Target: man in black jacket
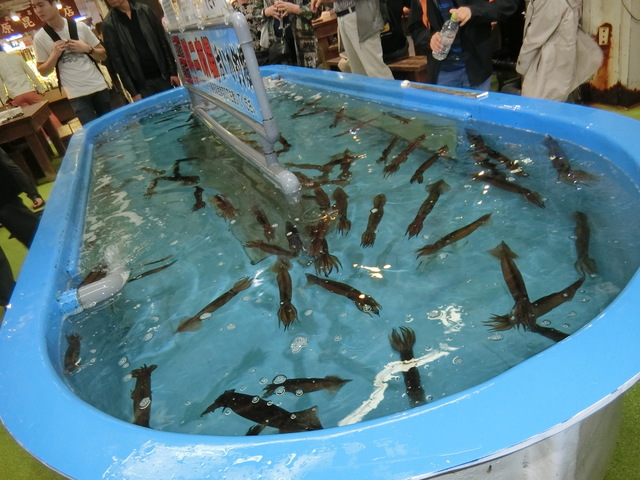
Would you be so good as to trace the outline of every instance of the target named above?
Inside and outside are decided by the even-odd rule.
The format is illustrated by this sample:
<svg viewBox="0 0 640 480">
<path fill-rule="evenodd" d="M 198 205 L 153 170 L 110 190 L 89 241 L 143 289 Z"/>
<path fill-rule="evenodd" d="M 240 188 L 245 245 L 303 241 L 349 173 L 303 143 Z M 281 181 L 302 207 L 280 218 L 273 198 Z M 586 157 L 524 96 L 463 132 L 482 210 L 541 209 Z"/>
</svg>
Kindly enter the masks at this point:
<svg viewBox="0 0 640 480">
<path fill-rule="evenodd" d="M 119 76 L 123 86 L 129 93 L 134 101 L 169 89 L 174 85 L 179 85 L 180 81 L 177 75 L 177 65 L 166 34 L 160 20 L 146 4 L 134 2 L 133 0 L 105 0 L 111 9 L 101 26 L 109 64 L 112 72 Z"/>
<path fill-rule="evenodd" d="M 492 72 L 492 23 L 505 20 L 517 11 L 519 0 L 412 0 L 408 27 L 415 45 L 416 53 L 427 55 L 427 82 L 448 86 L 489 90 Z M 442 62 L 432 57 L 432 51 L 441 51 L 440 32 L 444 22 L 453 12 L 460 24 L 459 32 L 449 54 Z M 427 8 L 426 22 L 423 16 L 423 5 Z"/>
<path fill-rule="evenodd" d="M 31 184 L 27 176 L 18 168 L 14 166 L 6 153 L 0 147 L 0 221 L 11 233 L 15 237 L 26 246 L 30 246 L 38 226 L 39 217 L 26 207 L 18 195 L 23 192 L 31 192 Z M 6 306 L 15 284 L 10 265 L 4 253 L 0 247 L 0 306 Z"/>
<path fill-rule="evenodd" d="M 0 223 L 10 231 L 12 235 L 27 247 L 30 246 L 38 226 L 39 220 L 39 216 L 34 213 L 25 206 L 19 194 L 23 192 L 27 193 L 31 196 L 34 196 L 33 189 L 33 184 L 23 172 L 16 166 L 12 162 L 4 150 L 0 149 Z M 35 195 L 39 197 L 36 190 Z"/>
</svg>

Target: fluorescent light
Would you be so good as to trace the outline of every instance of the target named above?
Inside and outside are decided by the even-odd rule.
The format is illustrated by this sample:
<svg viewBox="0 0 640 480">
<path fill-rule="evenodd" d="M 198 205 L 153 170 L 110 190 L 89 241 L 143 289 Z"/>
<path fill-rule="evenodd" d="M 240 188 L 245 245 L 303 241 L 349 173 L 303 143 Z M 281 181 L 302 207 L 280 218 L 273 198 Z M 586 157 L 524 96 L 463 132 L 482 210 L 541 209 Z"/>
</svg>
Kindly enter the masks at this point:
<svg viewBox="0 0 640 480">
<path fill-rule="evenodd" d="M 21 18 L 17 13 L 13 12 L 12 12 L 10 17 L 12 21 L 17 22 L 18 22 L 22 19 Z"/>
</svg>

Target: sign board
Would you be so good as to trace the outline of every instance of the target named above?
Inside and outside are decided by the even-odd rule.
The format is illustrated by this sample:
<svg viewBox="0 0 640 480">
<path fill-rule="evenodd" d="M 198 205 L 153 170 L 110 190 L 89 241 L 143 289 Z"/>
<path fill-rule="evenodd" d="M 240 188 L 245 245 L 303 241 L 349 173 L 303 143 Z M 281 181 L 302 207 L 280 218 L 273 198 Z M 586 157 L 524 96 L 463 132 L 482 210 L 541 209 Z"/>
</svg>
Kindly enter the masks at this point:
<svg viewBox="0 0 640 480">
<path fill-rule="evenodd" d="M 23 34 L 27 32 L 41 28 L 44 24 L 35 14 L 32 8 L 30 7 L 15 12 L 20 18 L 17 22 L 12 20 L 10 15 L 0 16 L 0 37 L 7 37 L 18 34 Z M 74 0 L 60 0 L 59 3 L 61 4 L 60 13 L 64 18 L 73 18 L 79 16 L 80 14 Z"/>
<path fill-rule="evenodd" d="M 244 55 L 236 34 L 233 28 L 206 28 L 172 33 L 171 37 L 181 71 L 184 83 L 191 86 L 208 96 L 216 99 L 258 122 L 262 123 L 263 119 L 255 90 L 247 69 Z"/>
</svg>

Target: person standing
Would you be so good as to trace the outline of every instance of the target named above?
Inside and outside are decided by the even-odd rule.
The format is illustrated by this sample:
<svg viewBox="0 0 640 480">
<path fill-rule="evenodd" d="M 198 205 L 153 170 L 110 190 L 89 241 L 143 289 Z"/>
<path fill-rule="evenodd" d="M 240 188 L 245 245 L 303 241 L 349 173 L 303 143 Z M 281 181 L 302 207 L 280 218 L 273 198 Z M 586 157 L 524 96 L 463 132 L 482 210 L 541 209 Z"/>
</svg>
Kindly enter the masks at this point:
<svg viewBox="0 0 640 480">
<path fill-rule="evenodd" d="M 508 19 L 518 8 L 518 0 L 412 0 L 408 25 L 417 53 L 427 55 L 427 82 L 440 85 L 490 91 L 493 70 L 492 59 L 493 52 L 492 35 L 492 23 Z M 440 52 L 442 48 L 440 31 L 444 23 L 453 13 L 460 26 L 459 31 L 446 58 L 441 61 L 434 59 L 431 52 Z M 426 17 L 423 15 L 426 7 Z"/>
<path fill-rule="evenodd" d="M 278 58 L 270 58 L 267 63 L 277 63 L 288 64 L 311 68 L 315 68 L 317 64 L 317 42 L 314 29 L 311 22 L 313 14 L 310 9 L 310 0 L 295 0 L 291 1 L 273 0 L 255 0 L 254 18 L 261 22 L 261 29 L 260 44 L 262 48 L 269 50 L 278 42 L 285 42 L 289 48 Z"/>
<path fill-rule="evenodd" d="M 180 85 L 175 58 L 171 49 L 167 35 L 160 20 L 148 5 L 130 0 L 105 0 L 111 9 L 102 24 L 102 32 L 111 70 L 118 75 L 124 87 L 135 101 L 169 89 L 174 85 Z"/>
<path fill-rule="evenodd" d="M 8 103 L 15 106 L 22 107 L 35 104 L 45 100 L 41 95 L 45 90 L 43 85 L 33 71 L 26 62 L 20 55 L 16 54 L 9 55 L 0 44 L 0 99 L 4 105 Z M 61 127 L 62 125 L 58 118 L 52 113 L 49 118 L 56 129 Z"/>
<path fill-rule="evenodd" d="M 338 18 L 338 33 L 348 59 L 351 72 L 372 77 L 393 79 L 394 78 L 388 66 L 383 62 L 383 52 L 381 43 L 380 32 L 384 26 L 380 8 L 379 0 L 335 0 L 334 9 Z M 330 4 L 332 0 L 311 0 L 311 9 L 314 14 L 324 1 Z"/>
<path fill-rule="evenodd" d="M 527 5 L 523 41 L 515 69 L 523 76 L 521 95 L 559 101 L 567 101 L 571 93 L 580 85 L 588 80 L 602 64 L 604 56 L 598 44 L 579 27 L 583 0 L 529 0 Z"/>
<path fill-rule="evenodd" d="M 254 16 L 255 6 L 255 0 L 234 0 L 232 3 L 232 7 L 237 11 L 243 14 L 248 24 L 251 34 L 253 47 L 258 63 L 260 66 L 268 64 L 268 49 L 261 47 L 260 43 L 262 27 L 262 21 Z"/>
<path fill-rule="evenodd" d="M 35 187 L 25 174 L 16 166 L 12 162 L 4 150 L 0 147 L 0 223 L 6 227 L 10 233 L 29 249 L 39 223 L 39 217 L 25 206 L 18 194 L 25 192 L 33 199 L 35 208 L 36 204 L 35 196 L 44 202 L 39 196 Z M 12 271 L 7 258 L 0 247 L 0 306 L 6 307 L 15 285 Z"/>
<path fill-rule="evenodd" d="M 31 5 L 35 14 L 46 24 L 34 36 L 37 67 L 42 76 L 47 76 L 56 70 L 59 83 L 64 90 L 81 124 L 85 124 L 94 119 L 110 111 L 110 96 L 107 83 L 96 62 L 106 60 L 106 53 L 104 48 L 88 26 L 81 22 L 66 19 L 60 15 L 54 0 L 32 0 Z"/>
<path fill-rule="evenodd" d="M 19 195 L 24 192 L 34 197 L 32 184 L 24 172 L 14 165 L 4 150 L 0 147 L 0 222 L 11 234 L 29 249 L 39 223 L 39 216 L 26 207 Z"/>
<path fill-rule="evenodd" d="M 15 283 L 10 264 L 2 248 L 0 246 L 0 307 L 6 308 L 15 286 Z"/>
</svg>

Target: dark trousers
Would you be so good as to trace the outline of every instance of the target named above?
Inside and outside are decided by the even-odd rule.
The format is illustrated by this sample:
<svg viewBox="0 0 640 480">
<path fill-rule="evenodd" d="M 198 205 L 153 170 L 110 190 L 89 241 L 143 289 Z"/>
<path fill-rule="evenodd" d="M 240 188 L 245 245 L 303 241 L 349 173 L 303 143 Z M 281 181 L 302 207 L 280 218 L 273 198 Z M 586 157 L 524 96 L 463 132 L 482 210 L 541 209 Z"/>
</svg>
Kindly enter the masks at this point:
<svg viewBox="0 0 640 480">
<path fill-rule="evenodd" d="M 81 124 L 84 125 L 94 119 L 103 115 L 111 111 L 111 103 L 109 89 L 104 89 L 104 90 L 80 97 L 69 99 L 70 103 L 78 118 Z"/>
<path fill-rule="evenodd" d="M 16 197 L 0 206 L 0 223 L 6 227 L 11 234 L 28 248 L 31 244 L 39 223 L 39 216 L 34 213 L 25 206 L 20 197 Z"/>
<path fill-rule="evenodd" d="M 14 288 L 15 284 L 12 272 L 7 258 L 1 247 L 0 250 L 0 306 L 6 306 L 8 303 Z"/>
<path fill-rule="evenodd" d="M 172 87 L 171 83 L 169 79 L 165 79 L 161 77 L 157 77 L 155 78 L 148 78 L 145 82 L 145 86 L 140 89 L 140 93 L 143 98 L 168 90 Z"/>
</svg>

